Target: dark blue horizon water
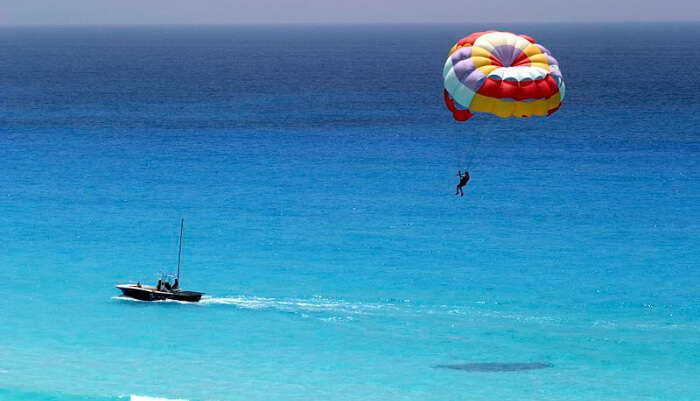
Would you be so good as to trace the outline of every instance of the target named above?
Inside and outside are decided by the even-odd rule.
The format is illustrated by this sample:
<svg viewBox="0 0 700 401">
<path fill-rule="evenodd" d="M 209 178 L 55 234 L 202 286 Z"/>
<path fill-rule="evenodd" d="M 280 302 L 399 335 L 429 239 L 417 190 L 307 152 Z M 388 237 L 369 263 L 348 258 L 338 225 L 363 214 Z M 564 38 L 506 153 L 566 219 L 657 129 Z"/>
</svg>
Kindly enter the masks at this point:
<svg viewBox="0 0 700 401">
<path fill-rule="evenodd" d="M 404 25 L 308 26 L 0 27 L 0 400 L 127 400 L 133 395 L 193 400 L 565 400 L 699 400 L 700 273 L 700 132 L 699 23 L 676 24 Z M 455 123 L 442 103 L 441 71 L 448 49 L 461 37 L 484 28 L 527 33 L 546 45 L 560 62 L 568 92 L 562 109 L 550 118 L 507 120 L 480 115 L 465 123 Z M 185 217 L 183 287 L 207 292 L 202 304 L 142 303 L 118 299 L 117 282 L 155 281 L 159 272 L 176 268 L 179 218 Z M 435 368 L 439 366 L 547 366 L 541 369 L 492 372 Z M 465 198 L 455 198 L 456 170 L 468 167 L 472 176 Z"/>
</svg>

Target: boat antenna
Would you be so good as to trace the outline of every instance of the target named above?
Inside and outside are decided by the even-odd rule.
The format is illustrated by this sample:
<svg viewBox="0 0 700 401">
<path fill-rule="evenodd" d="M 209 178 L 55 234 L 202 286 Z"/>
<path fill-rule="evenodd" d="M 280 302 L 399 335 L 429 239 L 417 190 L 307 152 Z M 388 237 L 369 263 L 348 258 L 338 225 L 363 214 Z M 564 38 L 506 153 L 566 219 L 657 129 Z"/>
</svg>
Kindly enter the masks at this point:
<svg viewBox="0 0 700 401">
<path fill-rule="evenodd" d="M 178 282 L 179 282 L 180 272 L 181 261 L 182 241 L 183 236 L 184 218 L 181 219 L 181 224 L 179 242 L 178 258 L 177 275 Z"/>
</svg>

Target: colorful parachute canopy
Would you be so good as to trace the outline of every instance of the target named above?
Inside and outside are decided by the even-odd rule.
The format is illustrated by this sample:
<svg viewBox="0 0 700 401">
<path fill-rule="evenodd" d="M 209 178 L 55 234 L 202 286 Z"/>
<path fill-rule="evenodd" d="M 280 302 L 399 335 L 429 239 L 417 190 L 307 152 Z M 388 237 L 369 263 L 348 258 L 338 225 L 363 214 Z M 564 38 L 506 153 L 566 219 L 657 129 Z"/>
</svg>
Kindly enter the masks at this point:
<svg viewBox="0 0 700 401">
<path fill-rule="evenodd" d="M 488 31 L 474 33 L 462 39 L 451 49 L 443 70 L 445 102 L 457 121 L 464 121 L 472 117 L 474 112 L 492 113 L 501 117 L 529 117 L 535 115 L 550 115 L 559 109 L 565 93 L 565 87 L 557 61 L 546 48 L 527 35 L 517 35 L 509 32 Z"/>
</svg>

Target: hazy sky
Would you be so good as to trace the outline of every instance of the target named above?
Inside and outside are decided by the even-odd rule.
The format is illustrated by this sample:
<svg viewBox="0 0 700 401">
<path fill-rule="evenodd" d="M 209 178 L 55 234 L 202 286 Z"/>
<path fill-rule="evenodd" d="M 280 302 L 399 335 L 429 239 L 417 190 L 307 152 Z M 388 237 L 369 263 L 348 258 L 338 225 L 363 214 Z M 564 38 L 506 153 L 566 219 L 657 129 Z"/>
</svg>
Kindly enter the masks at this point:
<svg viewBox="0 0 700 401">
<path fill-rule="evenodd" d="M 0 24 L 229 24 L 252 23 L 302 23 L 455 22 L 471 23 L 476 22 L 606 21 L 700 21 L 700 0 L 460 0 L 427 1 L 419 0 L 174 0 L 0 0 Z"/>
</svg>

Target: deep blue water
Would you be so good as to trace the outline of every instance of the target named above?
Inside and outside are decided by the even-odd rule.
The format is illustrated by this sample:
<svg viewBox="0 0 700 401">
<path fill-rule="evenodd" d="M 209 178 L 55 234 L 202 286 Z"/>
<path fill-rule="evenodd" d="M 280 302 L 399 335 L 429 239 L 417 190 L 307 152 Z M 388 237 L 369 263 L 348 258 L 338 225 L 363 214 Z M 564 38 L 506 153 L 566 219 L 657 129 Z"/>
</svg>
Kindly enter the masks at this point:
<svg viewBox="0 0 700 401">
<path fill-rule="evenodd" d="M 0 400 L 128 400 L 130 395 L 205 400 L 698 400 L 700 363 L 700 117 L 700 24 L 622 24 L 616 25 L 457 26 L 39 27 L 0 28 Z M 441 69 L 449 47 L 464 35 L 488 27 L 532 34 L 558 57 L 568 89 L 563 109 L 550 118 L 507 120 L 480 115 L 465 123 L 455 123 L 442 103 Z M 185 218 L 183 287 L 208 293 L 201 304 L 145 303 L 118 299 L 118 282 L 154 282 L 159 272 L 176 268 L 179 218 Z M 435 368 L 439 365 L 472 363 L 552 364 L 544 369 L 499 372 Z M 472 175 L 465 198 L 455 198 L 456 170 L 469 167 Z"/>
</svg>

